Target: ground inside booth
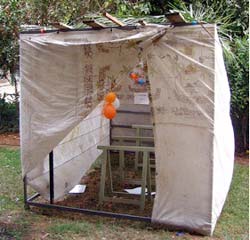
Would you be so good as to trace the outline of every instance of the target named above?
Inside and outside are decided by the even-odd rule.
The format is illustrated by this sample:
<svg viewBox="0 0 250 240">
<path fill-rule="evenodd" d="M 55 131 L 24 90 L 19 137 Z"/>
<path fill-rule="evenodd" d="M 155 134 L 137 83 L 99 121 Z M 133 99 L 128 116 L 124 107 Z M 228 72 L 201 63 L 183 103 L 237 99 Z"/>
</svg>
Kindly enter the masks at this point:
<svg viewBox="0 0 250 240">
<path fill-rule="evenodd" d="M 117 203 L 110 201 L 106 201 L 101 204 L 99 202 L 100 181 L 101 175 L 101 163 L 99 157 L 94 163 L 90 169 L 81 180 L 78 185 L 86 186 L 84 193 L 69 193 L 63 198 L 59 200 L 53 202 L 53 204 L 61 206 L 83 209 L 88 209 L 115 213 L 132 215 L 146 217 L 151 217 L 152 213 L 153 204 L 154 198 L 154 193 L 153 191 L 151 195 L 151 199 L 148 195 L 146 198 L 144 210 L 141 210 L 139 206 L 131 204 L 121 203 Z M 136 184 L 132 184 L 126 181 L 121 181 L 118 160 L 118 152 L 113 151 L 111 154 L 112 178 L 113 185 L 114 191 L 125 192 L 130 189 L 140 188 L 140 185 Z M 141 177 L 142 171 L 141 166 L 135 171 L 134 165 L 135 159 L 135 154 L 131 152 L 127 152 L 125 154 L 126 160 L 125 171 L 125 178 L 133 180 Z M 122 198 L 121 196 L 115 195 L 111 193 L 110 184 L 110 179 L 106 179 L 106 195 L 115 198 Z M 34 196 L 39 198 L 34 199 L 33 202 L 48 204 L 50 202 L 38 197 L 36 194 Z M 139 190 L 137 194 L 126 195 L 126 197 L 133 199 L 133 198 L 138 199 L 140 198 Z M 152 180 L 154 181 L 155 168 L 151 170 L 152 176 Z M 153 189 L 151 190 L 155 191 L 155 183 L 153 183 Z"/>
</svg>

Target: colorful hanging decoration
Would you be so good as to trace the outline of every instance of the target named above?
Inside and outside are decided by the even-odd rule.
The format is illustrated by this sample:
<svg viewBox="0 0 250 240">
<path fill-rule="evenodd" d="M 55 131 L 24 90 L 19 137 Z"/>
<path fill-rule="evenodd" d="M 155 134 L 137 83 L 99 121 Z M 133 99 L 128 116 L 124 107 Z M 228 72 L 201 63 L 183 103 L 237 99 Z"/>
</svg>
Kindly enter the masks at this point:
<svg viewBox="0 0 250 240">
<path fill-rule="evenodd" d="M 110 103 L 106 103 L 104 106 L 103 110 L 103 114 L 106 118 L 111 120 L 112 119 L 116 116 L 116 110 L 114 106 L 112 106 L 114 105 Z"/>
<path fill-rule="evenodd" d="M 118 109 L 120 105 L 120 101 L 119 100 L 114 92 L 111 92 L 107 94 L 104 99 L 105 99 L 105 103 L 103 109 L 103 114 L 106 118 L 111 120 L 112 119 L 116 116 L 116 109 Z"/>
<path fill-rule="evenodd" d="M 138 84 L 142 86 L 143 85 L 147 82 L 146 81 L 144 75 L 143 64 L 142 62 L 140 63 L 135 67 L 133 71 L 129 73 L 129 77 L 133 80 L 135 84 Z"/>
<path fill-rule="evenodd" d="M 138 81 L 139 77 L 137 73 L 133 72 L 131 72 L 130 75 L 129 75 L 132 80 L 137 81 Z"/>
<path fill-rule="evenodd" d="M 143 85 L 145 82 L 146 81 L 142 78 L 139 78 L 138 80 L 138 84 Z"/>
<path fill-rule="evenodd" d="M 113 92 L 108 93 L 105 97 L 105 101 L 108 103 L 113 103 L 114 102 L 116 98 L 116 94 Z"/>
</svg>

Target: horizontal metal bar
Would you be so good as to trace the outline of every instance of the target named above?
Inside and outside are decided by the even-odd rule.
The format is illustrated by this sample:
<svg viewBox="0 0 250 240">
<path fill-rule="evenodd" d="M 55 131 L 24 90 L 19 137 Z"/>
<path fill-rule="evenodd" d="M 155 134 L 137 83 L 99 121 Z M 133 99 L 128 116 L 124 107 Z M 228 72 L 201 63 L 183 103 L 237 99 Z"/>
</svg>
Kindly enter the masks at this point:
<svg viewBox="0 0 250 240">
<path fill-rule="evenodd" d="M 136 125 L 132 125 L 118 124 L 111 124 L 111 128 L 116 128 L 114 127 L 121 128 L 129 128 L 132 129 L 130 128 L 135 129 L 138 128 L 134 126 L 136 126 Z M 148 127 L 146 128 L 138 127 L 139 128 L 146 130 L 152 130 L 153 129 L 153 125 L 148 125 Z M 142 125 L 137 125 L 139 126 L 144 126 Z"/>
<path fill-rule="evenodd" d="M 31 197 L 26 200 L 28 201 L 32 201 L 40 196 L 40 195 L 41 194 L 37 193 L 31 196 Z"/>
<path fill-rule="evenodd" d="M 43 208 L 54 209 L 64 211 L 74 212 L 78 213 L 82 213 L 90 215 L 95 215 L 107 217 L 112 217 L 120 219 L 126 219 L 138 221 L 151 222 L 151 217 L 146 217 L 133 215 L 125 214 L 114 213 L 103 211 L 94 210 L 79 208 L 70 207 L 57 205 L 53 204 L 47 204 L 34 202 L 28 201 L 27 202 L 28 205 Z"/>
<path fill-rule="evenodd" d="M 139 112 L 128 110 L 117 110 L 117 113 L 125 113 L 132 114 L 141 115 L 139 114 L 149 115 L 152 113 L 150 112 Z"/>
<path fill-rule="evenodd" d="M 96 31 L 100 29 L 95 29 L 88 27 L 87 28 L 67 29 L 56 29 L 46 30 L 45 33 L 55 32 L 59 32 L 78 31 L 87 31 L 91 30 Z M 109 26 L 103 28 L 105 29 L 116 29 L 127 30 L 136 29 L 141 26 L 131 25 L 127 25 L 122 27 L 116 26 Z M 166 26 L 182 27 L 185 26 L 194 25 L 193 23 L 162 23 L 159 25 Z M 43 27 L 32 30 L 25 31 L 21 31 L 20 34 L 39 34 L 41 33 L 40 29 Z M 205 27 L 207 23 L 196 23 L 195 25 L 201 25 Z"/>
<path fill-rule="evenodd" d="M 121 128 L 128 128 L 132 129 L 132 125 L 128 125 L 118 124 L 111 124 L 111 128 L 116 128 L 114 127 Z"/>
<path fill-rule="evenodd" d="M 132 128 L 136 128 L 146 130 L 147 129 L 148 130 L 152 130 L 153 129 L 153 125 L 144 125 L 134 124 L 133 123 Z"/>
<path fill-rule="evenodd" d="M 138 146 L 118 146 L 114 145 L 108 146 L 101 145 L 96 147 L 98 148 L 96 149 L 107 150 L 115 150 L 126 151 L 143 152 L 153 152 L 155 151 L 154 147 Z"/>
<path fill-rule="evenodd" d="M 148 141 L 154 141 L 154 137 L 148 137 L 132 136 L 112 136 L 112 139 L 115 140 L 133 140 Z"/>
<path fill-rule="evenodd" d="M 86 28 L 68 29 L 55 29 L 45 30 L 44 34 L 48 33 L 59 32 L 64 32 L 81 31 L 88 31 L 92 30 L 95 31 L 100 30 L 100 29 L 92 28 L 88 27 Z M 116 26 L 108 26 L 101 29 L 112 29 L 128 30 L 132 30 L 137 29 L 141 26 L 129 25 L 127 25 L 122 27 Z M 44 28 L 42 26 L 41 28 L 27 31 L 21 31 L 20 34 L 41 34 L 41 32 L 40 30 Z"/>
</svg>

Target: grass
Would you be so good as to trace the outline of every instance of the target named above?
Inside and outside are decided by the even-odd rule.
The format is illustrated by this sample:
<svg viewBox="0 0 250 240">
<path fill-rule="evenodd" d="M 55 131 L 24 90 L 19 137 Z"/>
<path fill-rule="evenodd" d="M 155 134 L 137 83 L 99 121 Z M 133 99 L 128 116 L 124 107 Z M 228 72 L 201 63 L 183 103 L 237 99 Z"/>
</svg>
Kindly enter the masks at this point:
<svg viewBox="0 0 250 240">
<path fill-rule="evenodd" d="M 0 148 L 0 240 L 15 239 L 15 240 L 44 239 L 48 240 L 95 239 L 107 240 L 112 239 L 124 239 L 163 240 L 180 238 L 185 239 L 213 239 L 240 240 L 249 239 L 248 234 L 249 229 L 248 225 L 249 203 L 249 191 L 248 174 L 249 168 L 248 166 L 236 164 L 235 168 L 233 181 L 229 195 L 221 217 L 216 227 L 215 232 L 213 237 L 203 237 L 186 234 L 182 236 L 177 237 L 175 232 L 170 232 L 166 230 L 152 228 L 151 224 L 136 222 L 131 222 L 127 220 L 121 220 L 65 213 L 61 214 L 55 214 L 48 212 L 27 211 L 23 210 L 23 204 L 21 170 L 20 157 L 19 150 Z"/>
<path fill-rule="evenodd" d="M 249 209 L 249 185 L 248 178 L 249 168 L 245 166 L 240 165 L 236 165 L 235 170 L 233 182 L 231 186 L 230 193 L 226 202 L 225 209 L 222 214 L 222 216 L 218 224 L 217 231 L 227 239 L 248 239 Z"/>
<path fill-rule="evenodd" d="M 230 193 L 227 199 L 225 207 L 221 217 L 219 221 L 215 232 L 215 236 L 218 235 L 223 237 L 223 239 L 248 239 L 248 234 L 249 228 L 248 230 L 249 218 L 249 183 L 248 181 L 249 167 L 243 166 L 236 163 L 233 181 L 231 186 Z"/>
<path fill-rule="evenodd" d="M 21 176 L 21 171 L 20 156 L 19 151 L 15 150 L 10 150 L 2 148 L 0 150 L 0 213 L 6 210 L 10 210 L 19 209 L 22 205 L 23 195 L 22 197 Z"/>
</svg>

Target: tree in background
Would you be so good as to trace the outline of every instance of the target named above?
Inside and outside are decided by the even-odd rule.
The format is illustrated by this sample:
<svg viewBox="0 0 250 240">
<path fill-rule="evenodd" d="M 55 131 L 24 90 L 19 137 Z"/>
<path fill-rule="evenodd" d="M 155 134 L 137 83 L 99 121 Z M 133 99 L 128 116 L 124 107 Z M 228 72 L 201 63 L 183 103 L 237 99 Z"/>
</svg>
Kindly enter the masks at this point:
<svg viewBox="0 0 250 240">
<path fill-rule="evenodd" d="M 19 63 L 18 59 L 19 51 L 18 37 L 21 30 L 21 25 L 39 25 L 44 26 L 48 25 L 52 22 L 56 22 L 58 21 L 65 22 L 69 24 L 74 24 L 82 20 L 85 14 L 88 9 L 94 9 L 98 7 L 93 1 L 79 0 L 72 1 L 56 0 L 46 0 L 42 1 L 38 0 L 0 0 L 0 78 L 6 78 L 13 84 L 16 86 L 16 81 L 18 76 Z"/>
<path fill-rule="evenodd" d="M 248 143 L 249 121 L 249 41 L 247 36 L 241 38 L 236 38 L 231 45 L 231 50 L 233 54 L 226 57 L 226 65 L 228 74 L 230 81 L 231 93 L 231 113 L 234 127 L 236 143 L 236 149 L 239 151 L 247 150 L 249 142 Z"/>
<path fill-rule="evenodd" d="M 18 41 L 20 17 L 22 16 L 22 5 L 20 5 L 18 1 L 1 1 L 0 10 L 0 78 L 4 78 L 9 80 L 11 84 L 15 85 L 15 90 L 16 94 L 15 101 L 18 102 L 17 86 L 16 81 L 17 83 L 17 76 L 19 67 L 18 62 L 19 48 Z"/>
</svg>

